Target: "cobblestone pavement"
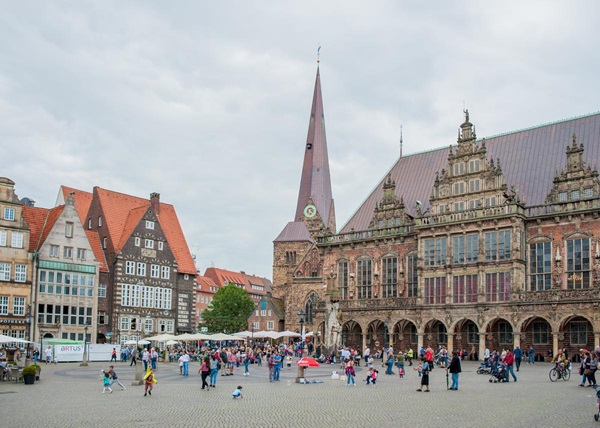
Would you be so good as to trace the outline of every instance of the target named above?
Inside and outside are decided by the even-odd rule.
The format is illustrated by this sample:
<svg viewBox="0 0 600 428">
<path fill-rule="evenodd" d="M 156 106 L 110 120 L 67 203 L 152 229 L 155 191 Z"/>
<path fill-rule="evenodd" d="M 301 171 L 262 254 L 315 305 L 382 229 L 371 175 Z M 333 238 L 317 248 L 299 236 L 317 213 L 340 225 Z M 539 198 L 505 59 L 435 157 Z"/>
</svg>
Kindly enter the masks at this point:
<svg viewBox="0 0 600 428">
<path fill-rule="evenodd" d="M 190 377 L 179 376 L 177 364 L 160 364 L 156 375 L 158 382 L 152 396 L 143 397 L 143 386 L 131 386 L 135 369 L 124 363 L 116 364 L 116 372 L 127 389 L 123 392 L 115 383 L 114 394 L 101 394 L 100 369 L 107 367 L 108 363 L 92 363 L 86 368 L 73 363 L 42 366 L 41 381 L 31 385 L 0 382 L 0 419 L 5 427 L 148 427 L 242 426 L 247 427 L 430 427 L 583 427 L 600 426 L 594 419 L 596 398 L 594 389 L 579 387 L 580 377 L 574 374 L 569 381 L 550 382 L 548 376 L 551 365 L 547 363 L 522 366 L 516 383 L 488 383 L 489 376 L 475 374 L 478 363 L 464 362 L 458 391 L 447 391 L 445 371 L 438 368 L 431 373 L 431 393 L 415 392 L 420 382 L 417 373 L 407 367 L 405 378 L 386 376 L 382 367 L 377 386 L 367 386 L 364 381 L 367 373 L 363 367 L 357 368 L 357 387 L 347 387 L 344 382 L 331 380 L 331 372 L 339 367 L 329 366 L 307 369 L 307 377 L 325 383 L 308 385 L 294 384 L 297 369 L 283 369 L 280 382 L 269 383 L 267 367 L 250 366 L 250 377 L 243 376 L 243 367 L 236 369 L 234 376 L 218 376 L 217 387 L 202 391 L 197 363 L 190 363 Z M 234 400 L 231 394 L 238 384 L 243 386 L 244 399 Z"/>
</svg>

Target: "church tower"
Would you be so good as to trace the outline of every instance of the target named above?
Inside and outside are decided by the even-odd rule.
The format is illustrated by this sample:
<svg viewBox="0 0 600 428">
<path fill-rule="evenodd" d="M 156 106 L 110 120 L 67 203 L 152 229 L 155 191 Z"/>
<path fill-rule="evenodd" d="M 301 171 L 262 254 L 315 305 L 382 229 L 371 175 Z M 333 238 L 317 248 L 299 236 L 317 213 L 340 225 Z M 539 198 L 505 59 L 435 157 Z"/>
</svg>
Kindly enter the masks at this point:
<svg viewBox="0 0 600 428">
<path fill-rule="evenodd" d="M 306 293 L 321 286 L 324 275 L 322 257 L 316 245 L 317 237 L 336 234 L 335 212 L 331 184 L 319 67 L 317 70 L 313 97 L 296 210 L 294 220 L 287 224 L 274 242 L 273 273 L 273 296 L 286 300 L 286 323 L 288 311 L 302 309 Z M 304 283 L 309 286 L 304 291 Z M 298 317 L 292 312 L 293 319 Z M 294 308 L 289 307 L 291 302 Z"/>
</svg>

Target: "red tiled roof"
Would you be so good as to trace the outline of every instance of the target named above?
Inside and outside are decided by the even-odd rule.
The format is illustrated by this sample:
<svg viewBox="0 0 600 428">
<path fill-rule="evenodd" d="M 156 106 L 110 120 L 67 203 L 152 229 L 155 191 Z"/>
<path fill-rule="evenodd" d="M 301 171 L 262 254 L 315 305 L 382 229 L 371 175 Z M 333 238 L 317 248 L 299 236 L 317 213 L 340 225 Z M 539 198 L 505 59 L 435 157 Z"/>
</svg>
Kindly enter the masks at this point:
<svg viewBox="0 0 600 428">
<path fill-rule="evenodd" d="M 212 267 L 205 270 L 204 277 L 205 277 L 211 280 L 220 287 L 226 286 L 229 282 L 243 286 L 245 290 L 254 294 L 262 294 L 252 289 L 252 284 L 256 285 L 260 285 L 264 287 L 264 295 L 271 290 L 272 286 L 271 281 L 265 278 L 248 275 L 243 272 L 235 272 Z"/>
<path fill-rule="evenodd" d="M 64 209 L 64 205 L 50 209 L 25 206 L 23 208 L 23 215 L 30 227 L 30 242 L 29 251 L 37 251 L 42 246 L 57 220 L 60 216 Z"/>
<path fill-rule="evenodd" d="M 141 207 L 134 209 L 130 211 L 123 230 L 120 241 L 116 247 L 115 251 L 120 251 L 123 247 L 133 232 L 148 209 L 148 206 L 141 206 Z"/>
<path fill-rule="evenodd" d="M 86 226 L 86 219 L 93 197 L 92 193 L 69 187 L 62 185 L 59 191 L 62 197 L 61 201 L 56 205 L 63 205 L 65 201 L 68 196 L 72 196 L 75 200 L 75 207 L 77 211 L 81 221 L 82 225 Z"/>
<path fill-rule="evenodd" d="M 108 272 L 108 266 L 105 258 L 100 239 L 99 234 L 95 231 L 89 230 L 85 230 L 87 237 L 95 257 L 99 262 L 99 272 Z"/>
<path fill-rule="evenodd" d="M 196 280 L 196 282 L 203 292 L 205 292 L 210 291 L 210 287 L 218 287 L 218 285 L 210 278 L 205 276 L 199 275 L 197 275 Z"/>
<path fill-rule="evenodd" d="M 29 226 L 30 234 L 29 251 L 33 252 L 37 250 L 39 245 L 41 245 L 40 240 L 49 210 L 45 208 L 34 207 L 25 205 L 23 208 L 23 216 Z"/>
<path fill-rule="evenodd" d="M 96 187 L 93 189 L 99 199 L 112 242 L 116 245 L 115 252 L 120 250 L 137 225 L 133 223 L 138 214 L 140 220 L 146 211 L 151 205 L 149 200 Z M 170 247 L 178 264 L 178 272 L 195 275 L 197 271 L 174 208 L 172 205 L 160 202 L 159 209 L 156 215 Z"/>
</svg>

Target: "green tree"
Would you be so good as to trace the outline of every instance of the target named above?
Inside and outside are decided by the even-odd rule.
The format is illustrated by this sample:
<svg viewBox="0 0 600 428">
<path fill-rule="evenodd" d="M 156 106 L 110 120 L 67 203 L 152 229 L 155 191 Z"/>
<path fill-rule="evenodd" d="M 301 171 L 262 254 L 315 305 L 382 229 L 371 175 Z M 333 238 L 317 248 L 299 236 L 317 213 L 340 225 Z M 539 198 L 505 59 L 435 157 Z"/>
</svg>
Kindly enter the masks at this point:
<svg viewBox="0 0 600 428">
<path fill-rule="evenodd" d="M 251 314 L 255 307 L 255 304 L 246 291 L 232 283 L 230 283 L 216 292 L 210 305 L 202 313 L 203 323 L 200 325 L 208 328 L 208 333 L 225 333 L 229 334 L 247 329 L 248 318 Z"/>
</svg>

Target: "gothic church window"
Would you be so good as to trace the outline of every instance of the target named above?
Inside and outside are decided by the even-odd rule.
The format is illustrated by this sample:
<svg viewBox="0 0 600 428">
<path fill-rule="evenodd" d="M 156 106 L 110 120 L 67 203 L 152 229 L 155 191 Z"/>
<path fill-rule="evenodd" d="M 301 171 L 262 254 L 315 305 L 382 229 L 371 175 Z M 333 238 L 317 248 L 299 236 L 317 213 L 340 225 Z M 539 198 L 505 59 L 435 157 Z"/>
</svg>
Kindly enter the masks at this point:
<svg viewBox="0 0 600 428">
<path fill-rule="evenodd" d="M 342 300 L 346 300 L 348 297 L 348 261 L 340 261 L 338 264 L 338 285 L 340 296 Z"/>
<path fill-rule="evenodd" d="M 313 310 L 313 306 L 316 301 L 317 297 L 315 293 L 311 293 L 311 294 L 307 300 L 305 306 L 305 319 L 306 323 L 313 323 L 314 314 Z"/>
</svg>

